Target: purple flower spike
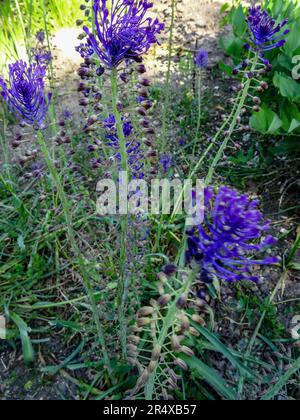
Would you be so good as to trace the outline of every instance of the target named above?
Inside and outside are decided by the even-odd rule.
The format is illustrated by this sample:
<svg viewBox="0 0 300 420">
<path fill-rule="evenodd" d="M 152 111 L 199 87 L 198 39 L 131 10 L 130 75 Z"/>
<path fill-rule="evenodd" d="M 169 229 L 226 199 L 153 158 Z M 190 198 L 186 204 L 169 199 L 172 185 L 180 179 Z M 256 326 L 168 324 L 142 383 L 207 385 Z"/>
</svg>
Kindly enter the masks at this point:
<svg viewBox="0 0 300 420">
<path fill-rule="evenodd" d="M 286 19 L 281 22 L 282 23 L 277 24 L 274 18 L 267 13 L 269 12 L 262 10 L 260 6 L 254 6 L 249 9 L 249 14 L 247 18 L 248 25 L 250 33 L 252 34 L 252 38 L 249 40 L 254 47 L 255 51 L 264 52 L 269 51 L 273 49 L 278 48 L 284 45 L 286 41 L 281 39 L 291 31 L 288 29 L 282 31 L 282 28 L 287 24 L 288 20 Z"/>
<path fill-rule="evenodd" d="M 11 111 L 15 114 L 18 119 L 30 125 L 36 125 L 40 127 L 47 112 L 51 98 L 51 94 L 48 94 L 48 100 L 46 100 L 46 95 L 44 89 L 44 80 L 46 72 L 46 67 L 37 64 L 33 64 L 29 66 L 21 60 L 9 66 L 9 87 L 4 79 L 0 78 L 0 85 L 2 89 L 1 94 Z"/>
<path fill-rule="evenodd" d="M 39 43 L 43 44 L 45 40 L 45 32 L 42 30 L 41 30 L 37 32 L 36 35 L 36 39 L 37 39 Z"/>
<path fill-rule="evenodd" d="M 163 154 L 160 159 L 160 163 L 164 174 L 167 174 L 169 170 L 173 167 L 173 158 L 172 156 L 167 154 Z"/>
<path fill-rule="evenodd" d="M 262 252 L 268 247 L 277 243 L 276 239 L 266 233 L 269 229 L 269 224 L 264 221 L 262 213 L 257 209 L 259 202 L 251 199 L 246 195 L 241 195 L 236 191 L 224 186 L 216 192 L 211 188 L 207 188 L 205 192 L 205 220 L 203 225 L 198 226 L 187 232 L 188 238 L 187 242 L 188 246 L 186 255 L 188 263 L 195 262 L 199 264 L 202 282 L 212 282 L 214 277 L 230 282 L 245 280 L 257 282 L 259 278 L 251 274 L 251 267 L 255 265 L 272 264 L 278 262 L 277 258 L 270 257 L 260 260 L 254 259 L 254 254 Z"/>
<path fill-rule="evenodd" d="M 47 66 L 53 59 L 51 52 L 45 50 L 41 48 L 40 49 L 36 49 L 33 53 L 34 53 L 33 56 L 34 61 L 39 65 L 45 65 Z"/>
<path fill-rule="evenodd" d="M 131 138 L 133 133 L 133 127 L 131 121 L 127 121 L 122 117 L 123 123 L 123 133 L 126 138 L 126 145 L 128 161 L 128 166 L 130 167 L 132 175 L 134 179 L 140 179 L 144 178 L 143 168 L 144 166 L 144 157 L 143 152 L 141 147 L 141 143 Z M 121 155 L 119 150 L 120 148 L 119 139 L 116 130 L 116 123 L 114 115 L 110 115 L 109 118 L 105 119 L 103 124 L 106 131 L 106 140 L 108 140 L 107 144 L 111 148 L 113 152 L 113 156 L 117 161 L 121 162 Z"/>
<path fill-rule="evenodd" d="M 195 58 L 195 62 L 198 68 L 203 69 L 207 67 L 208 65 L 209 60 L 208 53 L 206 50 L 199 50 Z"/>
<path fill-rule="evenodd" d="M 99 57 L 110 69 L 115 68 L 125 60 L 130 60 L 139 61 L 142 56 L 148 51 L 152 44 L 158 43 L 156 36 L 162 32 L 165 26 L 156 19 L 155 20 L 145 17 L 147 11 L 153 7 L 153 3 L 151 3 L 147 0 L 116 0 L 112 2 L 111 7 L 108 6 L 108 0 L 93 0 L 93 7 L 95 19 L 96 37 L 90 31 L 87 27 L 83 28 L 88 36 L 88 43 Z"/>
</svg>

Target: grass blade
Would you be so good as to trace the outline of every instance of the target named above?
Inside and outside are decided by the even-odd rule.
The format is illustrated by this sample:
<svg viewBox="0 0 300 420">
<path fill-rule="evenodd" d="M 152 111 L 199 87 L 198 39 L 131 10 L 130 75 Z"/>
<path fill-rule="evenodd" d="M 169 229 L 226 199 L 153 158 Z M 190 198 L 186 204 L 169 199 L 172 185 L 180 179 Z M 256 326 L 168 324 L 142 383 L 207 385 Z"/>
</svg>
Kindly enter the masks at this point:
<svg viewBox="0 0 300 420">
<path fill-rule="evenodd" d="M 217 372 L 195 357 L 188 357 L 187 355 L 181 354 L 180 357 L 183 360 L 188 364 L 190 368 L 196 370 L 201 378 L 211 385 L 218 393 L 221 396 L 227 400 L 239 400 L 238 394 L 231 388 L 228 384 Z"/>
</svg>

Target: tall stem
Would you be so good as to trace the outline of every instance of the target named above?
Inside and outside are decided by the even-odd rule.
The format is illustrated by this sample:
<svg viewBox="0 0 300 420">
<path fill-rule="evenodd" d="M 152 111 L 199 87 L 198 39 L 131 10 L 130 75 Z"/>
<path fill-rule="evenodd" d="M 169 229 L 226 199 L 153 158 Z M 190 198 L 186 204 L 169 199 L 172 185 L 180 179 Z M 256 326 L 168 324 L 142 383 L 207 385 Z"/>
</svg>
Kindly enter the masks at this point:
<svg viewBox="0 0 300 420">
<path fill-rule="evenodd" d="M 41 131 L 38 131 L 38 138 L 45 161 L 47 165 L 53 182 L 57 189 L 59 198 L 61 202 L 64 214 L 68 234 L 72 250 L 78 261 L 82 277 L 83 283 L 88 295 L 92 309 L 92 311 L 98 335 L 99 343 L 101 347 L 105 366 L 112 377 L 112 370 L 108 353 L 106 348 L 104 332 L 100 322 L 99 315 L 92 284 L 90 280 L 88 271 L 85 264 L 86 264 L 78 246 L 76 240 L 72 225 L 72 219 L 69 202 L 64 191 L 63 186 L 56 169 Z"/>
<path fill-rule="evenodd" d="M 126 299 L 127 295 L 128 283 L 126 280 L 127 249 L 128 223 L 128 219 L 127 208 L 126 210 L 126 214 L 122 215 L 121 224 L 121 236 L 120 259 L 120 272 L 118 284 L 118 294 L 117 298 L 118 316 L 120 332 L 120 336 L 122 351 L 122 355 L 124 359 L 126 358 L 127 330 L 125 315 Z M 118 107 L 118 74 L 116 69 L 111 70 L 111 83 L 112 97 L 113 113 L 115 118 L 121 158 L 121 163 L 122 171 L 129 175 L 128 160 L 126 143 L 126 139 L 123 130 L 123 125 L 121 116 Z"/>
<path fill-rule="evenodd" d="M 201 95 L 202 82 L 201 77 L 201 70 L 199 70 L 198 77 L 198 88 L 197 86 L 198 92 L 198 115 L 196 132 L 193 150 L 193 156 L 195 156 L 196 149 L 198 142 L 198 138 L 200 130 L 201 122 L 201 111 L 202 113 L 201 100 L 202 100 Z"/>
<path fill-rule="evenodd" d="M 170 84 L 171 80 L 171 67 L 173 47 L 173 41 L 174 27 L 176 15 L 176 10 L 177 0 L 172 0 L 171 7 L 171 20 L 169 36 L 168 51 L 168 59 L 167 70 L 166 81 L 165 98 L 163 110 L 162 121 L 162 132 L 161 151 L 164 152 L 167 140 L 167 117 L 169 110 L 169 105 L 171 92 L 171 88 Z"/>
</svg>

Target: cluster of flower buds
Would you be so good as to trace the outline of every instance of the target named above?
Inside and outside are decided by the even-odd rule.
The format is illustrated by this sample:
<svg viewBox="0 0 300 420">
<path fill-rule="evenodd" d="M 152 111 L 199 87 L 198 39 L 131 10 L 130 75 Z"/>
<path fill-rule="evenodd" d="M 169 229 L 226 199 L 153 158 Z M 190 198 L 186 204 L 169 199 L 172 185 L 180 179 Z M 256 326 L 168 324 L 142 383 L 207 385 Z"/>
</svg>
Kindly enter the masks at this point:
<svg viewBox="0 0 300 420">
<path fill-rule="evenodd" d="M 169 395 L 179 388 L 178 380 L 179 376 L 178 368 L 187 370 L 188 366 L 181 356 L 183 354 L 189 357 L 195 355 L 191 345 L 194 336 L 198 336 L 199 332 L 193 327 L 193 323 L 205 326 L 207 302 L 198 297 L 199 293 L 198 286 L 189 272 L 179 270 L 175 264 L 167 264 L 158 275 L 158 283 L 157 288 L 159 296 L 156 300 L 151 299 L 149 306 L 145 306 L 138 310 L 137 314 L 136 323 L 132 328 L 128 346 L 128 361 L 139 369 L 140 375 L 135 388 L 131 392 L 131 396 L 136 395 L 147 382 L 151 375 L 156 375 L 156 383 L 160 384 L 155 392 L 164 398 L 173 398 Z M 152 349 L 147 347 L 147 343 L 154 343 Z M 168 314 L 173 313 L 171 321 Z M 162 330 L 167 334 L 161 335 Z M 204 292 L 200 295 L 204 297 Z"/>
</svg>

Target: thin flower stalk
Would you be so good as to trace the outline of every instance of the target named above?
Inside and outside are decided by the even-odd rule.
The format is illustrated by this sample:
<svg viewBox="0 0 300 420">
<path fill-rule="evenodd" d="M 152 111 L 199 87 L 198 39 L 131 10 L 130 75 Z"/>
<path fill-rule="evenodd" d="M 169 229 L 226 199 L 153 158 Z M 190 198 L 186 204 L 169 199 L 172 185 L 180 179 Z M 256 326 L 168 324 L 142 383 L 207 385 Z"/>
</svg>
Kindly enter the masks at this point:
<svg viewBox="0 0 300 420">
<path fill-rule="evenodd" d="M 174 35 L 174 30 L 176 19 L 176 14 L 177 0 L 171 0 L 171 20 L 169 32 L 168 51 L 168 56 L 167 69 L 166 80 L 165 97 L 162 116 L 162 133 L 161 146 L 160 151 L 165 152 L 166 145 L 167 141 L 167 119 L 169 110 L 169 106 L 171 94 L 171 70 L 173 49 Z"/>
<path fill-rule="evenodd" d="M 127 247 L 128 225 L 128 215 L 126 211 L 126 215 L 122 215 L 121 226 L 120 264 L 120 272 L 118 286 L 118 292 L 117 301 L 119 325 L 122 350 L 123 357 L 126 358 L 126 336 L 127 338 L 126 327 L 125 311 L 128 282 L 125 282 L 125 272 L 127 257 Z M 113 114 L 115 118 L 120 150 L 122 171 L 125 172 L 129 175 L 128 170 L 128 159 L 125 134 L 124 136 L 122 119 L 118 107 L 118 73 L 116 68 L 111 71 L 111 84 L 112 96 Z"/>
</svg>

